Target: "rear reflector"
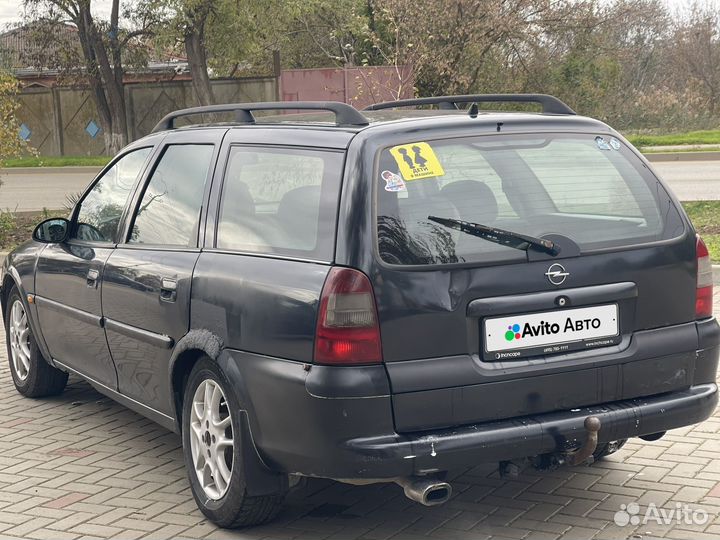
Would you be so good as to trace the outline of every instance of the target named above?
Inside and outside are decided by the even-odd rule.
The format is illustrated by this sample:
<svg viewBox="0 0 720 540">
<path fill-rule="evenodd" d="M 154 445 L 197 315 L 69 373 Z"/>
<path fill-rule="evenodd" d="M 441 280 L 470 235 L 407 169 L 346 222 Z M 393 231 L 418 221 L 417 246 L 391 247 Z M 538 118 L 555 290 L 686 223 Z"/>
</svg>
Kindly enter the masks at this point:
<svg viewBox="0 0 720 540">
<path fill-rule="evenodd" d="M 382 362 L 380 333 L 373 289 L 367 276 L 361 272 L 347 268 L 335 267 L 330 270 L 322 291 L 315 340 L 314 362 L 321 364 L 344 365 L 370 364 Z"/>
<path fill-rule="evenodd" d="M 696 244 L 697 272 L 696 305 L 695 310 L 697 319 L 711 317 L 713 309 L 713 285 L 712 266 L 708 250 L 705 244 L 698 234 Z"/>
</svg>

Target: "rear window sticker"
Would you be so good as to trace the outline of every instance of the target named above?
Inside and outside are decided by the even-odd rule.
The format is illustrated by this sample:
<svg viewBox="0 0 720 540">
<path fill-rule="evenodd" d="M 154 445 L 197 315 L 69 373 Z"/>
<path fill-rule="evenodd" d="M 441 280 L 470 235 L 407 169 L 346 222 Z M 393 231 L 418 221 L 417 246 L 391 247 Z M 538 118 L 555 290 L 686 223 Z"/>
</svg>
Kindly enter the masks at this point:
<svg viewBox="0 0 720 540">
<path fill-rule="evenodd" d="M 595 141 L 598 147 L 602 150 L 610 150 L 610 146 L 606 140 L 601 136 L 596 136 Z"/>
<path fill-rule="evenodd" d="M 610 140 L 610 146 L 615 150 L 620 150 L 621 146 L 621 144 L 619 140 L 614 137 L 613 136 Z"/>
<path fill-rule="evenodd" d="M 409 144 L 394 146 L 390 151 L 398 166 L 403 179 L 408 181 L 444 175 L 444 171 L 431 146 L 425 142 L 418 142 Z"/>
<path fill-rule="evenodd" d="M 395 192 L 406 191 L 406 187 L 405 183 L 401 177 L 396 173 L 392 172 L 388 170 L 383 170 L 380 176 L 385 180 L 386 184 L 384 189 L 389 192 Z"/>
</svg>

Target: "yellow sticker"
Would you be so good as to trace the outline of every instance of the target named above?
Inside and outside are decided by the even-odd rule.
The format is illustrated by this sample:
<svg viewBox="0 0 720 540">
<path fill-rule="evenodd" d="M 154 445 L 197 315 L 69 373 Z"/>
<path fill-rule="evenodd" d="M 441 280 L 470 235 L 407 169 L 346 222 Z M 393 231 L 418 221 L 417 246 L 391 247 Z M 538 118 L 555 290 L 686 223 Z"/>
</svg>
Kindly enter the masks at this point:
<svg viewBox="0 0 720 540">
<path fill-rule="evenodd" d="M 404 180 L 408 181 L 444 175 L 444 171 L 429 143 L 423 142 L 415 143 L 396 146 L 390 149 L 391 153 L 399 167 L 400 172 Z"/>
</svg>

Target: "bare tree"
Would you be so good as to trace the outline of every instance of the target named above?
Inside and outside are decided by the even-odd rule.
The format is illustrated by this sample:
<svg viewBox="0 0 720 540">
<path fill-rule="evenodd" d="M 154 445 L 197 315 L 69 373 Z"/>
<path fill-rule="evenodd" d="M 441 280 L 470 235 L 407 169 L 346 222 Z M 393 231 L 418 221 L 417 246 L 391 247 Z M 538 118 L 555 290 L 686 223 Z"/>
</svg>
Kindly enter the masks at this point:
<svg viewBox="0 0 720 540">
<path fill-rule="evenodd" d="M 691 7 L 688 18 L 677 23 L 672 39 L 673 44 L 671 69 L 687 84 L 694 84 L 701 88 L 710 114 L 714 116 L 718 110 L 720 94 L 720 10 L 712 5 L 695 3 Z"/>
</svg>

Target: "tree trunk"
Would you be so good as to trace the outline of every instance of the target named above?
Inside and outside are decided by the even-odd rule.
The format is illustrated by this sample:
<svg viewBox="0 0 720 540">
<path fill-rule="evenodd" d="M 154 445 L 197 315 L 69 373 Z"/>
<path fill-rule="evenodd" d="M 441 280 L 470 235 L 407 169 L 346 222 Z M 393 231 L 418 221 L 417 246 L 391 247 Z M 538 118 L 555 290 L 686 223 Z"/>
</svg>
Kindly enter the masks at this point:
<svg viewBox="0 0 720 540">
<path fill-rule="evenodd" d="M 88 80 L 99 117 L 107 152 L 114 155 L 128 143 L 128 130 L 124 96 L 120 47 L 116 38 L 111 40 L 113 62 L 112 66 L 103 40 L 92 18 L 90 11 L 90 3 L 81 2 L 79 6 L 77 20 L 73 20 L 78 28 L 78 34 L 86 63 Z M 116 5 L 120 0 L 113 0 L 113 13 L 117 12 Z M 114 20 L 115 29 L 118 21 Z"/>
<path fill-rule="evenodd" d="M 192 85 L 200 105 L 210 105 L 214 103 L 214 98 L 207 70 L 207 61 L 204 41 L 203 37 L 204 31 L 204 20 L 200 29 L 196 26 L 189 27 L 185 35 L 184 42 L 192 79 Z"/>
</svg>

